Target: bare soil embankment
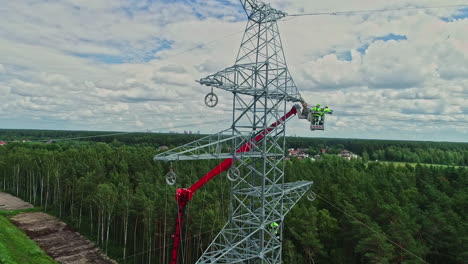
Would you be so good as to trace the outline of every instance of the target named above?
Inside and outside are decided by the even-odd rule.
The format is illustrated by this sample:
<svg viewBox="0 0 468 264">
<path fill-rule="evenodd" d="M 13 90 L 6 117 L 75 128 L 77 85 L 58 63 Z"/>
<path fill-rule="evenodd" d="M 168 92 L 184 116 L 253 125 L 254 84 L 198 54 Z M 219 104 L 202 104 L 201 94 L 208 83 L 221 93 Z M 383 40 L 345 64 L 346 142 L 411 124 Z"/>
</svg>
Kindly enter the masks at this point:
<svg viewBox="0 0 468 264">
<path fill-rule="evenodd" d="M 56 218 L 47 214 L 39 212 L 21 213 L 11 218 L 12 222 L 25 232 L 33 240 L 50 256 L 60 263 L 70 264 L 94 263 L 99 264 L 116 264 L 117 262 L 109 258 L 99 249 L 93 243 L 76 232 L 69 226 Z"/>
<path fill-rule="evenodd" d="M 76 232 L 69 226 L 53 216 L 40 212 L 26 212 L 15 215 L 10 219 L 16 226 L 22 230 L 46 252 L 50 256 L 60 263 L 69 264 L 82 264 L 86 263 L 101 264 L 116 264 L 118 263 L 108 257 L 90 241 Z M 18 198 L 8 194 L 0 192 L 0 210 L 15 210 L 32 208 L 32 205 Z"/>
</svg>

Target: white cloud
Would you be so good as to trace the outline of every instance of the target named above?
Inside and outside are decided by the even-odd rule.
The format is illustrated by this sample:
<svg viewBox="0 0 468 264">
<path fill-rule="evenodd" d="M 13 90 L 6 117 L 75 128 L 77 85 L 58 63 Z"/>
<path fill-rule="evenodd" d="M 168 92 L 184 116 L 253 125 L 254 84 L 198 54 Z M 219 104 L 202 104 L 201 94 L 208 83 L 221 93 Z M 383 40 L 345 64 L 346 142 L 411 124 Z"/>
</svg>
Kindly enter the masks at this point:
<svg viewBox="0 0 468 264">
<path fill-rule="evenodd" d="M 135 123 L 135 124 L 138 128 L 142 128 L 144 125 L 144 123 L 139 120 L 138 119 Z"/>
<path fill-rule="evenodd" d="M 68 129 L 129 130 L 175 126 L 201 119 L 201 123 L 229 117 L 231 97 L 227 92 L 217 91 L 221 101 L 216 109 L 208 109 L 203 105 L 203 96 L 210 90 L 193 81 L 234 64 L 242 34 L 234 34 L 245 29 L 245 16 L 237 0 L 221 1 L 216 0 L 187 2 L 177 1 L 81 0 L 47 1 L 28 0 L 24 1 L 9 1 L 0 7 L 0 14 L 4 22 L 0 26 L 0 114 L 21 121 L 23 117 L 66 122 Z M 468 18 L 449 22 L 439 19 L 457 13 L 455 9 L 430 9 L 347 15 L 301 17 L 279 23 L 286 56 L 290 70 L 304 96 L 312 102 L 329 103 L 336 111 L 336 115 L 329 118 L 329 130 L 319 136 L 404 138 L 414 136 L 415 131 L 420 131 L 421 139 L 437 140 L 436 136 L 444 135 L 441 140 L 466 140 L 468 117 Z M 391 8 L 409 6 L 435 6 L 441 3 L 434 0 L 408 0 L 391 3 L 387 1 L 324 1 L 271 0 L 272 4 L 290 13 Z M 292 120 L 291 133 L 310 135 L 306 123 Z M 392 33 L 405 36 L 407 40 L 385 41 L 375 39 Z M 220 125 L 206 125 L 196 129 L 210 131 L 220 130 Z M 351 61 L 343 60 L 342 54 L 351 53 Z M 452 127 L 450 134 L 440 132 Z M 192 48 L 207 42 L 211 42 L 199 48 Z M 358 52 L 368 45 L 366 53 Z"/>
</svg>

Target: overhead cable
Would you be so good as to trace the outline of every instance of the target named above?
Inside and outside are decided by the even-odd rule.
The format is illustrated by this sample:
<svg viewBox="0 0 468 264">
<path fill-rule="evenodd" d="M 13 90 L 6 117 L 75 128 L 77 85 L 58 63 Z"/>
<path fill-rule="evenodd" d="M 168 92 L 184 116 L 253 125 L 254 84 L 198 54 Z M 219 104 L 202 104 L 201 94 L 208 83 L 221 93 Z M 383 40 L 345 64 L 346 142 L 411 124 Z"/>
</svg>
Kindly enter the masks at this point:
<svg viewBox="0 0 468 264">
<path fill-rule="evenodd" d="M 150 132 L 140 131 L 135 131 L 133 132 L 116 132 L 96 135 L 88 136 L 73 137 L 65 138 L 58 138 L 34 140 L 27 141 L 28 143 L 33 142 L 45 142 L 64 141 L 77 140 L 94 138 L 105 137 L 118 136 L 130 134 L 145 134 Z M 186 123 L 182 125 L 174 126 L 161 127 L 153 129 L 151 130 L 162 130 L 180 128 L 186 128 L 196 126 L 194 125 L 201 126 L 211 124 L 219 124 L 220 121 L 226 121 L 231 120 L 230 118 L 228 119 L 223 119 L 214 121 L 210 121 L 201 123 Z M 8 143 L 18 142 L 20 141 L 8 141 Z"/>
<path fill-rule="evenodd" d="M 409 114 L 404 116 L 395 116 L 397 115 L 391 113 L 386 115 L 387 114 L 381 114 L 373 112 L 373 113 L 368 112 L 350 111 L 345 110 L 343 111 L 336 110 L 335 112 L 339 117 L 339 113 L 345 113 L 352 116 L 365 117 L 370 117 L 381 118 L 386 120 L 403 121 L 413 121 L 425 123 L 451 123 L 455 124 L 466 125 L 468 121 L 460 120 L 450 120 L 444 119 L 439 117 L 438 119 L 433 118 L 431 119 L 425 119 L 417 116 L 417 114 L 413 115 Z"/>
<path fill-rule="evenodd" d="M 395 245 L 406 252 L 410 254 L 416 258 L 424 263 L 428 264 L 430 264 L 414 253 L 405 248 L 398 243 L 395 242 L 389 238 L 384 234 L 381 233 L 376 230 L 355 217 L 348 213 L 344 210 L 330 202 L 328 200 L 316 193 L 315 193 L 317 197 L 318 197 L 328 204 L 344 214 L 351 218 L 381 237 Z"/>
<path fill-rule="evenodd" d="M 447 5 L 437 6 L 415 7 L 409 7 L 393 8 L 383 9 L 357 10 L 343 11 L 325 12 L 303 13 L 293 14 L 289 14 L 287 15 L 291 17 L 310 16 L 331 15 L 351 14 L 364 13 L 386 12 L 394 11 L 413 10 L 421 10 L 434 9 L 455 8 L 459 8 L 468 7 L 468 3 L 463 5 Z"/>
</svg>

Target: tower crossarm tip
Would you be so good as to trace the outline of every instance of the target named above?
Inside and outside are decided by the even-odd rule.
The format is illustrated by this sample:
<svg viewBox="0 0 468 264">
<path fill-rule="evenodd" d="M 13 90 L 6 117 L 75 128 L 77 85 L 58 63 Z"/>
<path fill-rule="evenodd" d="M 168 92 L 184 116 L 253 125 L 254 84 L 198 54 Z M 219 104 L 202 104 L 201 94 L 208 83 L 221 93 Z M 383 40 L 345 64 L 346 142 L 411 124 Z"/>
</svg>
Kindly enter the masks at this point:
<svg viewBox="0 0 468 264">
<path fill-rule="evenodd" d="M 287 16 L 287 13 L 277 9 L 271 7 L 271 5 L 261 1 L 253 0 L 241 0 L 242 5 L 249 19 L 257 23 L 262 23 L 273 22 L 281 19 Z"/>
</svg>

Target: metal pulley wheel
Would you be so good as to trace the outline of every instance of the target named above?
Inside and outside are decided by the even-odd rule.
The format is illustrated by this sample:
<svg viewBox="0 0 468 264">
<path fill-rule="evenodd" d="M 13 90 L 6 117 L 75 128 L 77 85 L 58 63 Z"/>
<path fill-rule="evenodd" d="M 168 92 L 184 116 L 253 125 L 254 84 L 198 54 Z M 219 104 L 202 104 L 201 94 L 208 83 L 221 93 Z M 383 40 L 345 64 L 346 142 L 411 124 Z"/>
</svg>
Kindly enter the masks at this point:
<svg viewBox="0 0 468 264">
<path fill-rule="evenodd" d="M 236 167 L 232 166 L 234 167 L 229 168 L 229 170 L 227 172 L 227 176 L 230 181 L 235 181 L 239 179 L 240 177 L 240 170 Z"/>
<path fill-rule="evenodd" d="M 307 199 L 310 201 L 314 201 L 316 198 L 316 194 L 314 192 L 310 192 L 307 196 Z"/>
<path fill-rule="evenodd" d="M 176 178 L 177 178 L 176 174 L 173 170 L 172 168 L 166 175 L 166 182 L 167 184 L 172 186 L 173 185 L 176 183 Z"/>
<path fill-rule="evenodd" d="M 205 102 L 206 106 L 210 107 L 214 107 L 216 106 L 218 102 L 218 98 L 216 94 L 213 93 L 213 88 L 210 93 L 208 93 L 205 97 Z"/>
</svg>

